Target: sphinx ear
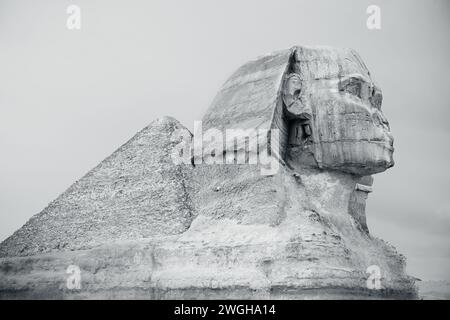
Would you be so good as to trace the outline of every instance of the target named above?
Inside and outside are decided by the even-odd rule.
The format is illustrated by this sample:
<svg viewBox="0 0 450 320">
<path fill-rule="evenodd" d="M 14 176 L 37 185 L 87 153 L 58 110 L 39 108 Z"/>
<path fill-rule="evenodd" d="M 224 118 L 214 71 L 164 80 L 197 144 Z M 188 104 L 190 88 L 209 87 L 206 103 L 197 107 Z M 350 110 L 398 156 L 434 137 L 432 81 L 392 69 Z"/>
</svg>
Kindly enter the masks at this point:
<svg viewBox="0 0 450 320">
<path fill-rule="evenodd" d="M 292 112 L 290 110 L 293 105 L 297 103 L 300 97 L 302 84 L 301 85 L 301 80 L 299 76 L 295 74 L 290 74 L 285 78 L 282 89 L 282 94 L 283 102 L 285 106 L 288 113 Z M 291 115 L 294 116 L 296 115 Z"/>
<path fill-rule="evenodd" d="M 294 73 L 287 76 L 284 82 L 282 90 L 282 101 L 283 99 L 285 113 L 288 119 L 308 119 L 308 120 L 312 118 L 312 112 L 310 107 L 305 105 L 302 101 L 301 97 L 303 84 L 301 79 L 299 75 Z"/>
<path fill-rule="evenodd" d="M 300 58 L 302 54 L 302 48 L 298 47 L 294 47 L 291 52 L 291 55 L 289 59 L 289 63 L 282 87 L 282 94 L 285 113 L 288 119 L 310 119 L 312 116 L 311 112 L 303 105 L 301 97 L 303 93 L 303 85 L 304 85 L 301 74 L 300 65 Z"/>
</svg>

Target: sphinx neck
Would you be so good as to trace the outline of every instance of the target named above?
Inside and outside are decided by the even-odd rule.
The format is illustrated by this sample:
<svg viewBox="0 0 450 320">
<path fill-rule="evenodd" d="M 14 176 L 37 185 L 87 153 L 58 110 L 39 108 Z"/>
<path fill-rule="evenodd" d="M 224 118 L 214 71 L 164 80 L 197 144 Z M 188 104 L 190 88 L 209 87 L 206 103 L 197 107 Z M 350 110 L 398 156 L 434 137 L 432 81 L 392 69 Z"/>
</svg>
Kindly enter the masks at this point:
<svg viewBox="0 0 450 320">
<path fill-rule="evenodd" d="M 304 167 L 306 168 L 298 168 L 294 169 L 294 173 L 299 179 L 305 191 L 305 194 L 308 200 L 308 205 L 317 212 L 334 217 L 352 218 L 359 229 L 368 233 L 365 208 L 368 195 L 372 190 L 372 184 L 373 180 L 371 176 L 359 176 L 342 172 L 330 170 L 324 170 Z"/>
</svg>

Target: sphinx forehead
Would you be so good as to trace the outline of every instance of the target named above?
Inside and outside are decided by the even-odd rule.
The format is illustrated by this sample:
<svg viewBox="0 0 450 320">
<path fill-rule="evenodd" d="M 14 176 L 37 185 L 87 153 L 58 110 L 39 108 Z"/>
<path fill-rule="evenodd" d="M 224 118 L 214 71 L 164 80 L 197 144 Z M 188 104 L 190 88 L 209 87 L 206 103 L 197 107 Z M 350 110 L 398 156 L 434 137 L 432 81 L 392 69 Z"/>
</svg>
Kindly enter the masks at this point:
<svg viewBox="0 0 450 320">
<path fill-rule="evenodd" d="M 331 78 L 331 79 L 354 74 L 359 74 L 370 79 L 370 74 L 366 66 L 358 54 L 353 49 L 345 48 L 338 48 L 315 46 L 316 47 L 298 46 L 294 48 L 292 60 L 292 71 L 299 74 L 302 79 L 305 80 Z"/>
</svg>

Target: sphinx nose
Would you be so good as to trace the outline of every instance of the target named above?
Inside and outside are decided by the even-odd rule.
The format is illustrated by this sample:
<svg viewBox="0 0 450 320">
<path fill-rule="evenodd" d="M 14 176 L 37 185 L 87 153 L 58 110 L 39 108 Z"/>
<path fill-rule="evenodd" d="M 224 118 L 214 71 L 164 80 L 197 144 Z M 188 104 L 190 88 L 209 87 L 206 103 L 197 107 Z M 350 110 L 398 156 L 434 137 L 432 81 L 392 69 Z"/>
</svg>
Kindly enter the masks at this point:
<svg viewBox="0 0 450 320">
<path fill-rule="evenodd" d="M 373 119 L 376 124 L 379 124 L 386 128 L 387 130 L 391 130 L 390 129 L 389 123 L 387 119 L 383 114 L 381 111 L 375 111 L 373 114 Z"/>
<path fill-rule="evenodd" d="M 394 143 L 394 138 L 392 134 L 388 131 L 386 133 L 387 138 L 388 137 L 391 147 L 393 147 Z"/>
<path fill-rule="evenodd" d="M 379 115 L 381 120 L 381 123 L 387 127 L 389 130 L 389 123 L 387 119 L 382 112 L 378 112 Z"/>
</svg>

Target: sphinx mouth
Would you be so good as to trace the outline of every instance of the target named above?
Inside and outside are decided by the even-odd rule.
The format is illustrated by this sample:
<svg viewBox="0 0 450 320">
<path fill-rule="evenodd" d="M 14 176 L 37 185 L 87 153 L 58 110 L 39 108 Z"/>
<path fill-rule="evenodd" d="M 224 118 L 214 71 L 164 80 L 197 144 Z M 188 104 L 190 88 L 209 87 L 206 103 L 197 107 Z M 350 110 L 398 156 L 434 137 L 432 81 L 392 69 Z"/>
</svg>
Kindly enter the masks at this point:
<svg viewBox="0 0 450 320">
<path fill-rule="evenodd" d="M 386 143 L 386 148 L 392 152 L 394 152 L 395 148 L 394 147 L 394 140 L 392 139 L 388 139 L 388 141 Z"/>
<path fill-rule="evenodd" d="M 392 144 L 385 144 L 384 147 L 388 150 L 393 153 L 395 149 Z"/>
<path fill-rule="evenodd" d="M 382 148 L 387 150 L 391 155 L 393 154 L 395 149 L 392 145 L 393 144 L 383 143 L 378 143 L 381 148 L 382 146 Z"/>
<path fill-rule="evenodd" d="M 370 143 L 374 143 L 377 144 L 382 147 L 392 152 L 394 152 L 395 149 L 393 143 L 393 139 L 379 138 L 373 138 L 366 140 Z"/>
</svg>

